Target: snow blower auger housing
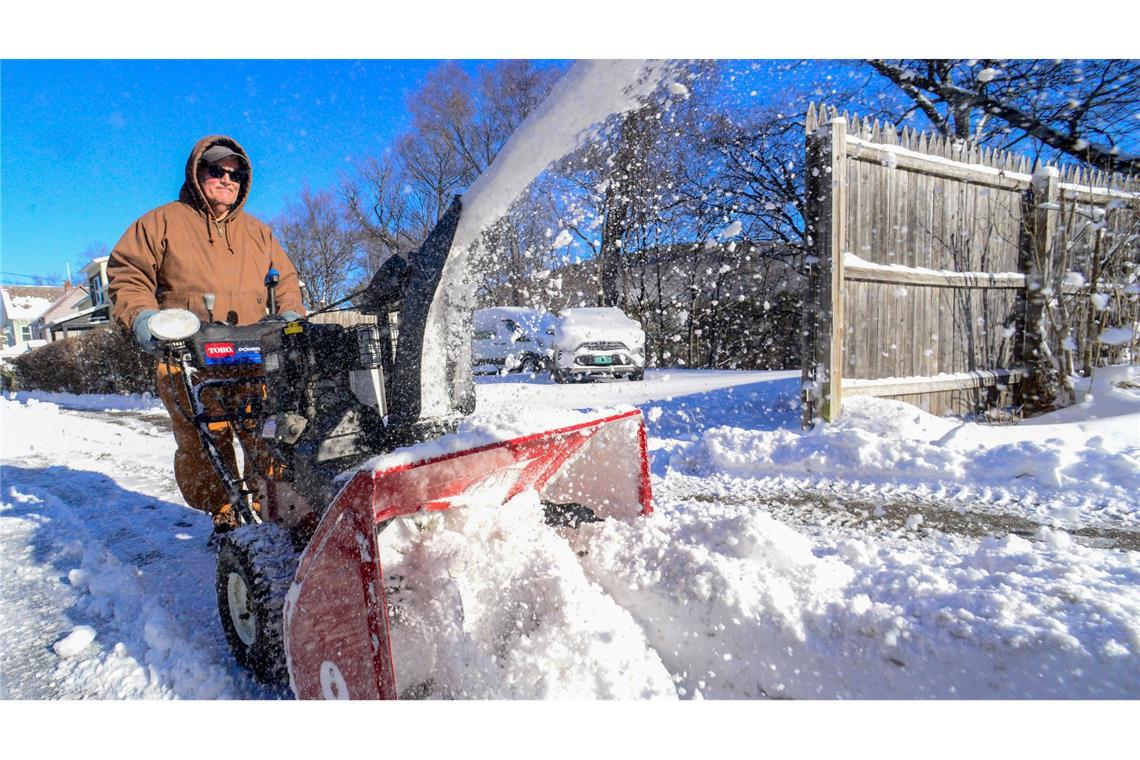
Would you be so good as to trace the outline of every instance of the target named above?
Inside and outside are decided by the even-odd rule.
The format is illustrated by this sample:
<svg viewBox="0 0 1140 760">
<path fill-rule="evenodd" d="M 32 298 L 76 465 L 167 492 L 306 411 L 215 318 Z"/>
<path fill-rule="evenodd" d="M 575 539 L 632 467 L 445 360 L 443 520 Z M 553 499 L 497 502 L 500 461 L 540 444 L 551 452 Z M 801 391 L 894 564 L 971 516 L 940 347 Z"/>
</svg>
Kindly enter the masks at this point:
<svg viewBox="0 0 1140 760">
<path fill-rule="evenodd" d="M 243 525 L 225 536 L 219 546 L 216 590 L 222 626 L 237 660 L 265 681 L 288 680 L 298 698 L 395 698 L 397 693 L 378 540 L 381 530 L 402 516 L 471 504 L 504 503 L 528 488 L 538 491 L 552 523 L 649 514 L 651 495 L 645 429 L 639 410 L 596 416 L 562 427 L 491 440 L 458 430 L 460 421 L 474 410 L 474 389 L 469 362 L 470 339 L 449 342 L 444 361 L 425 361 L 425 343 L 437 320 L 468 327 L 472 317 L 447 297 L 443 275 L 462 206 L 458 197 L 419 250 L 405 259 L 393 257 L 376 273 L 359 302 L 378 322 L 351 326 L 273 319 L 247 326 L 185 324 L 154 334 L 163 339 L 168 360 L 178 362 L 202 442 L 231 496 Z M 229 471 L 208 434 L 208 423 L 222 420 L 259 429 L 277 465 L 251 485 Z M 254 365 L 262 370 L 242 406 L 211 417 L 202 401 L 221 380 L 191 381 L 195 371 L 222 363 Z M 272 304 L 273 272 L 265 279 Z M 397 330 L 389 328 L 392 313 L 398 314 Z"/>
</svg>

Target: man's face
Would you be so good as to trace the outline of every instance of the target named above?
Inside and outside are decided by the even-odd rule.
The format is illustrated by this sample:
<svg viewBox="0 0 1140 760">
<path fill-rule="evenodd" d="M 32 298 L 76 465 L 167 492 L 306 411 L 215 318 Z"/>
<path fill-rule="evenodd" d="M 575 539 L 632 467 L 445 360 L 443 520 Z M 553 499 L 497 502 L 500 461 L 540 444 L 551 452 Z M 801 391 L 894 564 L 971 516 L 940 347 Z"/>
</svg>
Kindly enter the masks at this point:
<svg viewBox="0 0 1140 760">
<path fill-rule="evenodd" d="M 210 171 L 211 165 L 204 165 L 199 169 L 198 180 L 206 200 L 215 212 L 230 207 L 236 202 L 240 188 L 240 183 L 236 181 L 231 173 L 226 173 L 220 177 L 212 177 Z M 226 157 L 212 165 L 215 169 L 213 173 L 221 173 L 216 169 L 225 169 L 231 172 L 242 169 L 241 163 L 233 157 Z"/>
</svg>

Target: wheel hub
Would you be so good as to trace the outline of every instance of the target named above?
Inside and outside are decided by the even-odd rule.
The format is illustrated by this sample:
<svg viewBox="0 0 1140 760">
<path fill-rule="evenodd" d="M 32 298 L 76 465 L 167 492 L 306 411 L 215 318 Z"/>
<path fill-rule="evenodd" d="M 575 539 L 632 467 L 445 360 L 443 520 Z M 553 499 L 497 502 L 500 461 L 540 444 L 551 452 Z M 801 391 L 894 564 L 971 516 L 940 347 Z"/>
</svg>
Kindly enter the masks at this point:
<svg viewBox="0 0 1140 760">
<path fill-rule="evenodd" d="M 247 646 L 252 646 L 257 638 L 256 622 L 250 604 L 250 592 L 245 580 L 239 573 L 232 572 L 228 575 L 227 584 L 227 600 L 230 619 L 237 636 Z"/>
</svg>

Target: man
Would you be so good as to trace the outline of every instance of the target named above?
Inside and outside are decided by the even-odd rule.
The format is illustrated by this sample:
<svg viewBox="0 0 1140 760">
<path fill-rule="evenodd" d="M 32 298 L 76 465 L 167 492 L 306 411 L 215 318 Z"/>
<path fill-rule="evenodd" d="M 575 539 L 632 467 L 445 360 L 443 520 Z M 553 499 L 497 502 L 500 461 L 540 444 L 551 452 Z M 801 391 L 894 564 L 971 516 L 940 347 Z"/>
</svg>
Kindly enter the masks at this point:
<svg viewBox="0 0 1140 760">
<path fill-rule="evenodd" d="M 204 322 L 210 319 L 241 325 L 256 323 L 268 314 L 264 277 L 271 267 L 281 273 L 275 296 L 279 311 L 285 319 L 295 319 L 304 313 L 297 272 L 267 226 L 242 210 L 252 182 L 250 159 L 240 145 L 230 137 L 217 135 L 201 138 L 190 153 L 178 200 L 159 207 L 142 216 L 126 231 L 111 253 L 108 265 L 109 290 L 114 320 L 133 332 L 139 345 L 152 353 L 156 346 L 147 325 L 160 308 L 190 309 Z M 223 485 L 205 453 L 196 429 L 186 413 L 190 408 L 177 366 L 160 360 L 157 370 L 158 392 L 171 417 L 176 442 L 175 477 L 187 504 L 212 515 L 217 533 L 236 527 L 236 514 Z M 256 429 L 234 429 L 224 422 L 210 428 L 233 473 L 237 472 L 232 435 L 237 434 L 246 453 L 246 476 L 251 474 L 251 464 L 264 472 L 273 462 Z M 209 400 L 213 413 L 226 406 L 244 405 L 240 384 Z M 195 374 L 196 379 L 241 374 L 240 370 L 226 369 Z M 206 294 L 214 295 L 213 311 L 208 313 L 203 299 Z"/>
</svg>

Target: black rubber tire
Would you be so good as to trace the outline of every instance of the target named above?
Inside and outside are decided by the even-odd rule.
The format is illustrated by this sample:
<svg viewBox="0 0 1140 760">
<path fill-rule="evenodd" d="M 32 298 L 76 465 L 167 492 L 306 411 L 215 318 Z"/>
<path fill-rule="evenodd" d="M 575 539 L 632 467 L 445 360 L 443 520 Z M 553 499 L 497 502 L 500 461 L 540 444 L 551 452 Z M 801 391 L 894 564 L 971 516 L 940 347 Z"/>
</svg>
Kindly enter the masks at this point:
<svg viewBox="0 0 1140 760">
<path fill-rule="evenodd" d="M 644 369 L 640 369 L 630 373 L 629 378 L 632 381 L 640 381 L 644 380 Z"/>
<path fill-rule="evenodd" d="M 217 558 L 216 590 L 219 615 L 227 641 L 238 662 L 265 683 L 280 684 L 288 680 L 283 640 L 283 605 L 296 571 L 298 556 L 288 531 L 280 525 L 267 523 L 243 526 L 226 535 L 220 543 Z"/>
<path fill-rule="evenodd" d="M 566 379 L 562 372 L 555 366 L 551 371 L 551 377 L 555 383 L 562 384 L 566 382 Z"/>
<path fill-rule="evenodd" d="M 528 354 L 523 357 L 518 368 L 518 372 L 525 374 L 533 374 L 538 371 L 538 363 L 534 356 Z"/>
</svg>

